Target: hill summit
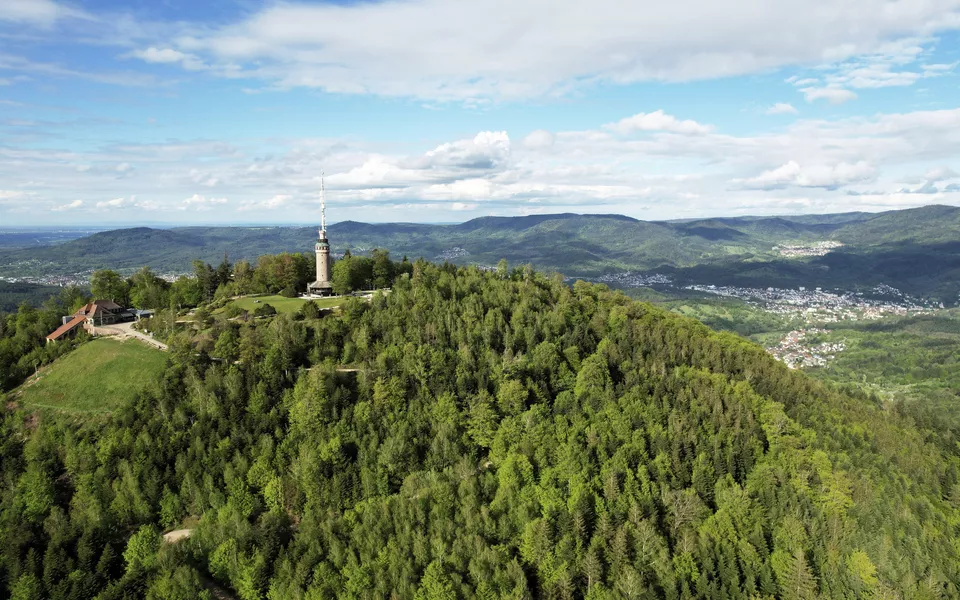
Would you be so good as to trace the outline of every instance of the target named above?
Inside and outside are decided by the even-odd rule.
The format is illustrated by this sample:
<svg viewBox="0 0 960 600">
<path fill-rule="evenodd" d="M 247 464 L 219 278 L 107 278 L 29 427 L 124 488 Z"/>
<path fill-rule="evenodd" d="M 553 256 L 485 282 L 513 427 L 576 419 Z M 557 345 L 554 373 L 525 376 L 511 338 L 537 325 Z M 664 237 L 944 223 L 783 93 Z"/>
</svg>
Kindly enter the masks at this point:
<svg viewBox="0 0 960 600">
<path fill-rule="evenodd" d="M 171 362 L 163 377 L 102 423 L 43 419 L 37 429 L 13 415 L 3 422 L 2 560 L 2 585 L 58 599 L 100 590 L 99 598 L 203 596 L 210 581 L 245 598 L 399 597 L 404 598 L 759 598 L 956 597 L 960 577 L 958 452 L 867 397 L 842 394 L 776 362 L 757 346 L 588 283 L 567 286 L 528 268 L 490 272 L 417 262 L 385 295 L 343 303 L 340 314 L 321 318 L 280 315 L 243 324 L 222 319 L 200 335 L 240 356 L 236 364 L 193 350 L 181 337 L 171 341 Z M 160 532 L 185 526 L 194 528 L 189 542 L 162 545 Z"/>
</svg>

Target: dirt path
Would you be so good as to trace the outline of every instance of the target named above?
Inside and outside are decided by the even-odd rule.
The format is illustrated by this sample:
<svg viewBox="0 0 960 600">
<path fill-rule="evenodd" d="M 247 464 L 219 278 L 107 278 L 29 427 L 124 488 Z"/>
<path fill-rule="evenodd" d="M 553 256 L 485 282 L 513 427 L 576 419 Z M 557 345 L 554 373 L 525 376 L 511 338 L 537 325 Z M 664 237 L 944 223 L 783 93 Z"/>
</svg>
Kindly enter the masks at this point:
<svg viewBox="0 0 960 600">
<path fill-rule="evenodd" d="M 163 535 L 163 539 L 165 543 L 175 543 L 181 540 L 188 538 L 192 535 L 193 531 L 192 529 L 181 529 L 177 530 L 171 531 Z"/>
<path fill-rule="evenodd" d="M 133 338 L 144 342 L 160 350 L 165 351 L 169 348 L 166 345 L 132 328 L 133 323 L 119 323 L 117 324 L 95 328 L 96 334 L 101 335 L 118 337 L 122 340 Z"/>
</svg>

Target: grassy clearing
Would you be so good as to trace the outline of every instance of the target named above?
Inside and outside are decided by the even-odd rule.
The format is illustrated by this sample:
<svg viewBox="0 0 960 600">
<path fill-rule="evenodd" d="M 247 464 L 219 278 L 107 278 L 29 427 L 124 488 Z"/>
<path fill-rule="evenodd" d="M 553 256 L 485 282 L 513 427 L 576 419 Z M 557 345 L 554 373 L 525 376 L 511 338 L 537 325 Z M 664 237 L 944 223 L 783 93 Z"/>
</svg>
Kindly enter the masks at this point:
<svg viewBox="0 0 960 600">
<path fill-rule="evenodd" d="M 121 341 L 110 339 L 95 339 L 85 344 L 41 370 L 38 378 L 31 378 L 12 395 L 20 405 L 29 408 L 38 408 L 90 414 L 106 413 L 128 401 L 163 369 L 166 361 L 166 354 L 135 340 Z"/>
<path fill-rule="evenodd" d="M 231 304 L 237 306 L 242 309 L 252 312 L 265 304 L 269 304 L 275 308 L 278 313 L 294 313 L 300 310 L 306 300 L 299 298 L 288 298 L 277 295 L 272 295 L 268 296 L 253 296 L 241 298 L 232 301 Z M 342 298 L 330 298 L 328 299 L 313 299 L 319 308 L 329 308 L 337 306 L 342 302 Z"/>
</svg>

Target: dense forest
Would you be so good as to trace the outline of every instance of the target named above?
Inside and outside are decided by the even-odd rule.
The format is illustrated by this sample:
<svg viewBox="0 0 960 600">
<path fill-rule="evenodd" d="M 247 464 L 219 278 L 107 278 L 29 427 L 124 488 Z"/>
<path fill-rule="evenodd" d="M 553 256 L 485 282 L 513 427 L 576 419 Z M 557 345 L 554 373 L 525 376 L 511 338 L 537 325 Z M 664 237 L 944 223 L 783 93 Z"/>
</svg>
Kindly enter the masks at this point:
<svg viewBox="0 0 960 600">
<path fill-rule="evenodd" d="M 876 398 L 819 383 L 778 363 L 756 345 L 593 284 L 570 285 L 527 268 L 489 272 L 419 261 L 395 273 L 391 293 L 346 301 L 336 315 L 301 314 L 242 321 L 212 318 L 203 336 L 217 341 L 210 351 L 185 332 L 171 335 L 168 367 L 162 377 L 108 418 L 82 420 L 6 408 L 0 435 L 0 537 L 0 594 L 16 598 L 205 598 L 215 585 L 248 599 L 431 598 L 954 598 L 960 596 L 960 445 L 948 433 L 920 426 L 909 413 L 884 407 Z M 189 539 L 165 545 L 159 534 L 186 525 L 196 529 Z M 200 296 L 217 296 L 207 284 Z"/>
</svg>

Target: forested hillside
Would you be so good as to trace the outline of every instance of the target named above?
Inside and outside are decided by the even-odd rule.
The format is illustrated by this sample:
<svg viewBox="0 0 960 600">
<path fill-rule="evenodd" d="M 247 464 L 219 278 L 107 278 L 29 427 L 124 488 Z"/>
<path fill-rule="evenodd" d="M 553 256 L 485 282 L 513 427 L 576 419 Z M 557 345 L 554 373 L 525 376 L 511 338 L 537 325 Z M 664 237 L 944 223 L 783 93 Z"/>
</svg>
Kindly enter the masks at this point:
<svg viewBox="0 0 960 600">
<path fill-rule="evenodd" d="M 918 428 L 909 414 L 884 409 L 872 398 L 842 393 L 778 364 L 756 345 L 582 281 L 571 287 L 526 268 L 497 273 L 418 262 L 369 303 L 352 298 L 336 316 L 286 315 L 243 321 L 212 318 L 205 332 L 172 335 L 169 367 L 161 378 L 111 416 L 87 422 L 7 408 L 1 432 L 0 594 L 18 598 L 204 598 L 212 581 L 243 599 L 396 598 L 954 598 L 960 594 L 960 448 L 950 432 Z M 191 538 L 163 545 L 159 532 L 199 522 Z M 194 344 L 199 337 L 218 340 L 212 355 Z"/>
</svg>

